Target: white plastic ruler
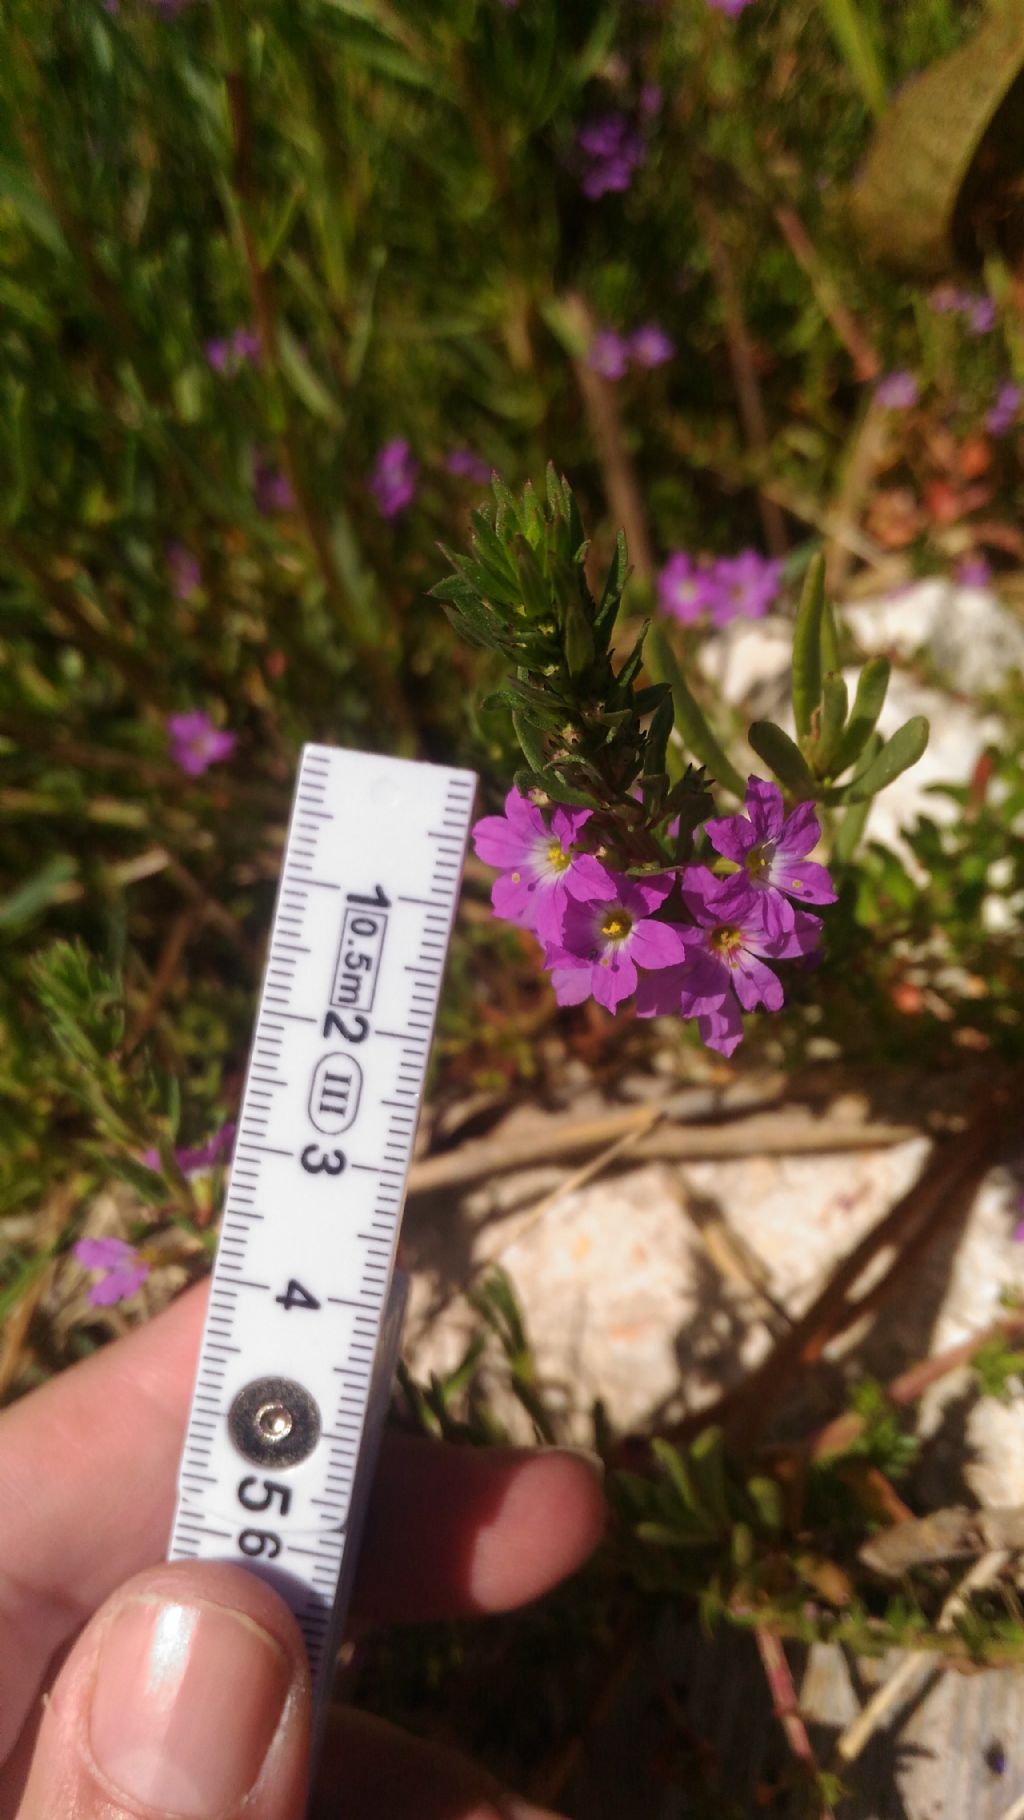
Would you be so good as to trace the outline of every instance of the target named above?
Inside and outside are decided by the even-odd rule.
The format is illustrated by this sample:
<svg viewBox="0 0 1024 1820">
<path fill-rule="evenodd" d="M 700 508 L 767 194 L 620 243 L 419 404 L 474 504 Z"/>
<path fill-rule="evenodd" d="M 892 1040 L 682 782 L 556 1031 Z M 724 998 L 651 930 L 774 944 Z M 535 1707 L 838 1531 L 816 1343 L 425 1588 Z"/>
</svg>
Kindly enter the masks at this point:
<svg viewBox="0 0 1024 1820">
<path fill-rule="evenodd" d="M 398 1341 L 404 1292 L 395 1253 L 418 1114 L 477 781 L 469 772 L 314 745 L 303 748 L 181 1469 L 170 1557 L 239 1562 L 259 1573 L 284 1596 L 304 1632 L 313 1679 L 315 1713 L 323 1718 Z"/>
</svg>

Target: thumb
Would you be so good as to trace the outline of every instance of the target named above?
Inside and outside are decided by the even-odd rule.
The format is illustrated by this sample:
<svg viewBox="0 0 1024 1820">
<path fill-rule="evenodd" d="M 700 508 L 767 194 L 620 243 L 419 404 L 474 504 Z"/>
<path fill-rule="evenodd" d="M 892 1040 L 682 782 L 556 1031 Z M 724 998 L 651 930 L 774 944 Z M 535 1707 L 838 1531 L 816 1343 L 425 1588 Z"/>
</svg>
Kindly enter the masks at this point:
<svg viewBox="0 0 1024 1820">
<path fill-rule="evenodd" d="M 120 1588 L 89 1621 L 60 1670 L 47 1702 L 17 1820 L 52 1820 L 59 1814 L 86 1820 L 233 1820 L 244 1811 L 245 1820 L 301 1820 L 305 1802 L 310 1718 L 309 1678 L 301 1632 L 281 1598 L 253 1574 L 229 1565 L 180 1563 L 145 1571 Z"/>
</svg>

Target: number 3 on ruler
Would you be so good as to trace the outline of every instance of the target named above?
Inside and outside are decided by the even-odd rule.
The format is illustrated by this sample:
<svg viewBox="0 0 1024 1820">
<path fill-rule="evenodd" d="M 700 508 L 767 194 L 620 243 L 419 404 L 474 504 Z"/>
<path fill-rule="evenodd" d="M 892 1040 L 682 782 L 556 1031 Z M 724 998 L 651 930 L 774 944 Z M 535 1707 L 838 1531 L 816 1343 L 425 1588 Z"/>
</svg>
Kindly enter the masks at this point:
<svg viewBox="0 0 1024 1820">
<path fill-rule="evenodd" d="M 339 1175 L 347 1165 L 344 1153 L 336 1148 L 325 1154 L 316 1144 L 308 1144 L 302 1152 L 300 1159 L 302 1168 L 309 1174 L 326 1174 L 330 1176 Z"/>
</svg>

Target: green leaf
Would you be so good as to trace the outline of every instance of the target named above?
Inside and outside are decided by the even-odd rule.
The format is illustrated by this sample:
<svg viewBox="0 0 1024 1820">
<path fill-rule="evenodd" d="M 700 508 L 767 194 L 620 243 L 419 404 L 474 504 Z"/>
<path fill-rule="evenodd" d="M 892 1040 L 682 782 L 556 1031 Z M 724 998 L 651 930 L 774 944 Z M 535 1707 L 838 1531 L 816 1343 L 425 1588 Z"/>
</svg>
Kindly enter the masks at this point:
<svg viewBox="0 0 1024 1820">
<path fill-rule="evenodd" d="M 512 718 L 514 731 L 528 764 L 534 772 L 542 773 L 547 763 L 547 753 L 539 733 L 519 711 L 513 711 Z"/>
<path fill-rule="evenodd" d="M 844 813 L 833 843 L 832 857 L 835 862 L 842 865 L 850 864 L 863 837 L 870 810 L 870 798 L 864 802 L 851 804 Z"/>
<path fill-rule="evenodd" d="M 754 1506 L 761 1526 L 776 1534 L 782 1528 L 783 1514 L 783 1502 L 781 1488 L 777 1481 L 766 1476 L 759 1476 L 752 1477 L 747 1483 L 747 1492 Z"/>
<path fill-rule="evenodd" d="M 850 219 L 870 254 L 882 262 L 920 276 L 943 276 L 958 264 L 979 263 L 986 244 L 969 214 L 973 195 L 991 195 L 1004 184 L 1015 182 L 1020 168 L 1019 134 L 1024 82 L 1024 7 L 1019 0 L 1005 0 L 992 7 L 977 33 L 955 53 L 936 62 L 906 84 L 889 104 L 850 197 Z"/>
<path fill-rule="evenodd" d="M 874 729 L 888 690 L 891 667 L 888 659 L 881 655 L 870 660 L 865 665 L 859 677 L 853 706 L 848 723 L 834 759 L 832 774 L 838 776 L 856 761 Z"/>
<path fill-rule="evenodd" d="M 675 713 L 675 726 L 689 749 L 716 781 L 742 799 L 745 794 L 745 783 L 715 738 L 698 704 L 689 689 L 671 646 L 662 629 L 656 625 L 649 634 L 647 657 L 648 668 L 656 680 L 670 685 Z"/>
<path fill-rule="evenodd" d="M 822 657 L 821 650 L 821 628 L 824 604 L 825 559 L 819 555 L 813 559 L 808 569 L 797 612 L 794 634 L 792 684 L 792 701 L 797 734 L 801 743 L 811 735 L 814 715 L 821 702 Z"/>
<path fill-rule="evenodd" d="M 846 801 L 856 803 L 877 795 L 922 756 L 927 746 L 929 735 L 929 723 L 925 716 L 914 716 L 894 733 L 864 772 L 850 784 L 846 792 Z"/>
<path fill-rule="evenodd" d="M 15 930 L 29 924 L 45 911 L 54 900 L 62 886 L 73 879 L 77 872 L 76 862 L 69 855 L 55 855 L 10 894 L 0 901 L 0 930 Z"/>
<path fill-rule="evenodd" d="M 831 672 L 824 677 L 822 687 L 822 702 L 820 714 L 820 729 L 813 757 L 814 770 L 819 777 L 830 776 L 835 768 L 834 760 L 843 735 L 848 707 L 848 693 L 845 681 L 839 672 Z"/>
<path fill-rule="evenodd" d="M 115 1176 L 129 1184 L 137 1195 L 148 1205 L 157 1206 L 165 1205 L 169 1197 L 168 1186 L 162 1176 L 131 1157 L 120 1155 L 110 1155 L 105 1159 L 110 1170 Z"/>
<path fill-rule="evenodd" d="M 877 35 L 861 0 L 822 0 L 822 9 L 828 27 L 854 81 L 869 109 L 877 116 L 884 114 L 888 98 L 888 86 Z"/>
<path fill-rule="evenodd" d="M 644 773 L 648 776 L 665 772 L 667 743 L 674 723 L 674 706 L 670 689 L 665 685 L 663 698 L 655 710 L 647 730 L 644 751 Z"/>
<path fill-rule="evenodd" d="M 790 793 L 799 801 L 817 799 L 819 787 L 799 749 L 791 738 L 772 722 L 760 721 L 752 724 L 748 732 L 748 739 L 753 749 Z"/>
<path fill-rule="evenodd" d="M 340 407 L 313 369 L 303 349 L 288 329 L 282 323 L 278 332 L 278 344 L 281 369 L 291 388 L 312 414 L 339 429 L 344 427 L 345 419 Z"/>
</svg>

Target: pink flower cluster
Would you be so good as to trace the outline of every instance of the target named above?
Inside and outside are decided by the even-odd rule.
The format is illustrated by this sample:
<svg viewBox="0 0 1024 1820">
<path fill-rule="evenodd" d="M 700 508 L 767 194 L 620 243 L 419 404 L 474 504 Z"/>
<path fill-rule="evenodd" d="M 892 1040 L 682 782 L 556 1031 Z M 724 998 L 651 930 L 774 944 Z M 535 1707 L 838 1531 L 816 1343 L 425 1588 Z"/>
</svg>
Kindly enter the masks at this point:
<svg viewBox="0 0 1024 1820">
<path fill-rule="evenodd" d="M 494 913 L 538 936 L 559 1005 L 576 1005 L 591 997 L 612 1012 L 634 997 L 637 1016 L 674 1015 L 696 1019 L 704 1043 L 730 1056 L 742 1039 L 742 1010 L 781 1008 L 784 988 L 768 962 L 811 957 L 820 945 L 821 922 L 801 906 L 834 902 L 836 896 L 828 870 L 807 858 L 821 835 L 813 804 L 799 804 L 787 818 L 778 786 L 750 777 L 744 813 L 707 821 L 704 830 L 712 851 L 734 867 L 727 876 L 718 875 L 704 862 L 633 878 L 611 868 L 602 854 L 587 847 L 592 811 L 556 807 L 546 811 L 513 788 L 506 800 L 504 814 L 479 820 L 472 835 L 478 857 L 499 871 L 492 890 Z"/>
<path fill-rule="evenodd" d="M 675 552 L 668 558 L 657 578 L 658 605 L 664 614 L 686 625 L 705 620 L 720 628 L 736 618 L 762 618 L 770 609 L 780 593 L 782 578 L 782 562 L 762 556 L 749 548 L 734 556 L 699 562 L 684 552 Z"/>
<path fill-rule="evenodd" d="M 593 337 L 587 357 L 588 365 L 606 379 L 616 381 L 622 378 L 631 365 L 651 371 L 674 358 L 676 347 L 671 337 L 657 323 L 646 323 L 625 337 L 609 327 L 600 328 Z"/>
<path fill-rule="evenodd" d="M 254 328 L 240 327 L 226 337 L 213 338 L 206 343 L 205 351 L 208 363 L 213 370 L 224 376 L 232 375 L 238 372 L 243 365 L 258 361 L 261 350 L 260 337 Z"/>
</svg>

